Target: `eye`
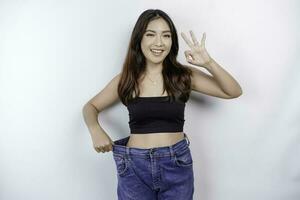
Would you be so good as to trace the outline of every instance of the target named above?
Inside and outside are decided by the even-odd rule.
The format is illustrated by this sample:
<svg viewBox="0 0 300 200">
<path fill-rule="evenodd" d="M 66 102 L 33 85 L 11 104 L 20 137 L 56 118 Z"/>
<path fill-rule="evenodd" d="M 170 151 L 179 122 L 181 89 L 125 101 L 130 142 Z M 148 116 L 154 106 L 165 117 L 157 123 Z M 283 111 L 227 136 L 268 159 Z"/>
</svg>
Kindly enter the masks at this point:
<svg viewBox="0 0 300 200">
<path fill-rule="evenodd" d="M 169 38 L 172 36 L 170 35 L 164 35 Z"/>
<path fill-rule="evenodd" d="M 146 34 L 146 36 L 153 36 L 153 34 Z"/>
</svg>

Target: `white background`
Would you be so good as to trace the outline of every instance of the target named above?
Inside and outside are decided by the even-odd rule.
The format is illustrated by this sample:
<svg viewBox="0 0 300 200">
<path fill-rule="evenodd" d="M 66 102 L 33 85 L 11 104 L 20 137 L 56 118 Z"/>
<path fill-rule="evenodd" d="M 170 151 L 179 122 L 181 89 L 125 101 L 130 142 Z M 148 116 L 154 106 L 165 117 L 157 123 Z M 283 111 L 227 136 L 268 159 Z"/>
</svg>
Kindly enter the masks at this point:
<svg viewBox="0 0 300 200">
<path fill-rule="evenodd" d="M 115 164 L 111 152 L 103 154 L 95 151 L 87 128 L 83 120 L 82 111 L 83 105 L 103 88 L 121 70 L 132 29 L 138 17 L 145 9 L 154 8 L 162 9 L 169 15 L 175 24 L 178 33 L 180 49 L 178 59 L 182 64 L 187 64 L 183 52 L 189 48 L 180 36 L 180 32 L 194 31 L 199 42 L 203 32 L 206 32 L 206 47 L 211 56 L 238 81 L 244 92 L 239 98 L 226 100 L 201 94 L 194 91 L 186 106 L 184 130 L 190 138 L 192 154 L 194 161 L 195 185 L 195 200 L 300 200 L 300 123 L 300 115 L 299 22 L 299 3 L 291 0 L 242 1 L 238 0 L 222 0 L 182 1 L 177 0 L 149 1 L 134 0 L 128 1 L 85 1 L 81 0 L 65 1 L 19 1 L 0 1 L 0 178 L 0 200 L 82 200 L 117 199 L 116 189 L 117 181 Z M 129 136 L 128 112 L 125 106 L 119 102 L 101 113 L 98 121 L 113 140 Z"/>
</svg>

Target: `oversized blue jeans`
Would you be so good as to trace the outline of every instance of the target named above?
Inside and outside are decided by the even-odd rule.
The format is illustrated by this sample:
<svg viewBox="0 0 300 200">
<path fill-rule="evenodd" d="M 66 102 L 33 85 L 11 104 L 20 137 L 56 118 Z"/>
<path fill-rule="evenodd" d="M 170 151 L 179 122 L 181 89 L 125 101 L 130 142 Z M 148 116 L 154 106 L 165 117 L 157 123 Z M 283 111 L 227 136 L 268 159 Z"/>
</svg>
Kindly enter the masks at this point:
<svg viewBox="0 0 300 200">
<path fill-rule="evenodd" d="M 115 141 L 113 145 L 113 157 L 116 165 L 118 183 L 117 190 L 118 200 L 192 200 L 194 192 L 194 184 L 193 161 L 189 146 L 190 142 L 185 132 L 184 135 L 184 139 L 170 146 L 158 147 L 143 149 L 141 148 L 125 147 L 129 139 L 129 136 Z"/>
</svg>

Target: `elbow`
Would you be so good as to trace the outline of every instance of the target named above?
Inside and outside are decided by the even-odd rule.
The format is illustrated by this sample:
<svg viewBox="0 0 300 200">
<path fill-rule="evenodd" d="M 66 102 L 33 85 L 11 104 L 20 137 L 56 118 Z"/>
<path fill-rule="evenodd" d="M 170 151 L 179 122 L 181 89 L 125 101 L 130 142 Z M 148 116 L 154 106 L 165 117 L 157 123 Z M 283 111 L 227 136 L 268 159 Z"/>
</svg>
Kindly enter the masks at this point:
<svg viewBox="0 0 300 200">
<path fill-rule="evenodd" d="M 241 96 L 243 93 L 242 89 L 240 88 L 239 92 L 238 93 L 237 97 Z"/>
<path fill-rule="evenodd" d="M 86 103 L 82 108 L 82 112 L 84 112 L 90 104 L 88 103 Z"/>
<path fill-rule="evenodd" d="M 239 92 L 233 95 L 230 95 L 232 99 L 233 98 L 237 98 L 243 94 L 242 90 L 239 91 Z"/>
<path fill-rule="evenodd" d="M 92 109 L 96 110 L 97 113 L 100 113 L 100 111 L 92 104 L 88 102 L 88 103 L 85 104 L 82 109 L 82 113 L 84 113 L 87 109 L 94 108 Z"/>
<path fill-rule="evenodd" d="M 85 114 L 87 110 L 88 104 L 85 104 L 82 108 L 82 110 L 81 111 L 83 116 L 85 116 Z"/>
</svg>

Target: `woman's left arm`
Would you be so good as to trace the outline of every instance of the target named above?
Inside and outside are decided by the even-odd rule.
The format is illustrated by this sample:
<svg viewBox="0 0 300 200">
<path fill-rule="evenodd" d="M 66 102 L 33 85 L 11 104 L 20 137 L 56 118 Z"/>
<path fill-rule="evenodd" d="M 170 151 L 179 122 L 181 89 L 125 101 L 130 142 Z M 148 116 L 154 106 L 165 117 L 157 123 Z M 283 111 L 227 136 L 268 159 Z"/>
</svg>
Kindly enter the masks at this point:
<svg viewBox="0 0 300 200">
<path fill-rule="evenodd" d="M 240 86 L 236 80 L 225 70 L 212 58 L 209 58 L 211 59 L 207 62 L 203 64 L 203 67 L 212 74 L 215 81 L 216 81 L 223 91 L 225 93 L 230 96 L 237 97 L 241 95 L 242 94 L 242 90 Z"/>
<path fill-rule="evenodd" d="M 193 88 L 197 91 L 205 93 L 210 95 L 219 97 L 224 98 L 236 98 L 242 94 L 242 90 L 240 86 L 236 80 L 225 70 L 209 55 L 205 47 L 205 42 L 206 34 L 204 33 L 200 45 L 192 31 L 190 31 L 193 43 L 188 39 L 184 33 L 180 33 L 187 44 L 191 49 L 184 52 L 186 57 L 187 62 L 192 64 L 198 67 L 203 67 L 208 71 L 214 76 L 210 76 L 204 73 L 200 70 L 195 70 L 191 68 L 193 72 Z"/>
</svg>

